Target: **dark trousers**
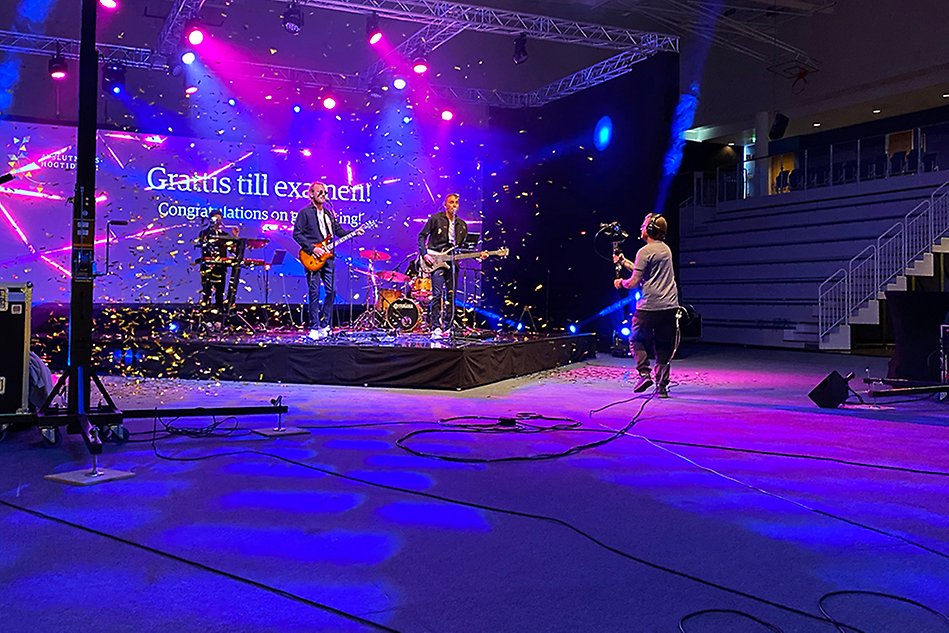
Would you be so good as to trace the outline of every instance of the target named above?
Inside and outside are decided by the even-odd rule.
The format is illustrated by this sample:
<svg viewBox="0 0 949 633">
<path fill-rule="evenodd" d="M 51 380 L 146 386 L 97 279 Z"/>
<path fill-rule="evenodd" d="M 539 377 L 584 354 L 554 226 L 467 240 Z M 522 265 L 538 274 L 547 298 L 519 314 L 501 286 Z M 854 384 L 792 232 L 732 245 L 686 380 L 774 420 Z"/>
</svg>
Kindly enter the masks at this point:
<svg viewBox="0 0 949 633">
<path fill-rule="evenodd" d="M 214 306 L 219 309 L 223 309 L 225 300 L 227 265 L 206 265 L 202 265 L 200 273 L 201 277 L 202 297 L 201 302 L 203 306 L 211 306 L 212 292 L 214 296 Z"/>
<path fill-rule="evenodd" d="M 451 327 L 455 316 L 454 301 L 457 274 L 457 270 L 453 273 L 447 268 L 439 268 L 431 273 L 432 291 L 432 299 L 429 308 L 432 328 L 447 329 Z"/>
<path fill-rule="evenodd" d="M 669 365 L 674 348 L 676 332 L 676 308 L 654 311 L 638 310 L 633 314 L 631 332 L 629 340 L 631 352 L 636 361 L 637 369 L 640 375 L 645 377 L 650 375 L 649 353 L 654 353 L 657 362 L 656 374 L 657 382 L 661 388 L 667 386 L 669 381 Z"/>
<path fill-rule="evenodd" d="M 317 271 L 307 271 L 308 296 L 310 328 L 319 328 L 332 327 L 331 318 L 333 305 L 335 301 L 334 275 L 335 267 L 333 259 L 329 259 L 323 267 Z M 325 290 L 324 300 L 320 302 L 320 292 L 321 284 Z"/>
</svg>

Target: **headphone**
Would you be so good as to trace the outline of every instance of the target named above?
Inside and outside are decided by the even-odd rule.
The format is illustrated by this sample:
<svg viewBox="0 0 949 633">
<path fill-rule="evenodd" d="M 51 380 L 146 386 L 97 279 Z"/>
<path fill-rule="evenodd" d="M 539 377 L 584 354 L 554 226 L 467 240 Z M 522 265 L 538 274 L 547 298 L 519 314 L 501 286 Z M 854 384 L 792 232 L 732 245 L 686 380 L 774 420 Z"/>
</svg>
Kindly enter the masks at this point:
<svg viewBox="0 0 949 633">
<path fill-rule="evenodd" d="M 651 213 L 647 215 L 648 221 L 645 230 L 648 236 L 654 239 L 660 239 L 660 236 L 663 232 L 659 225 L 658 220 L 663 217 L 658 213 Z"/>
</svg>

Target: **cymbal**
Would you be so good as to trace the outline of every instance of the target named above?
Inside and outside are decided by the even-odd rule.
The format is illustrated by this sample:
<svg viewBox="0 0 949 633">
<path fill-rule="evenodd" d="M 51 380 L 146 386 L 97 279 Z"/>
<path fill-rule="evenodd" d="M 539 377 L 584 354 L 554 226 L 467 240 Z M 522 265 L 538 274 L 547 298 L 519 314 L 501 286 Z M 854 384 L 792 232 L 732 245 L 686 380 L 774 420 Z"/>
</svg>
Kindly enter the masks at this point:
<svg viewBox="0 0 949 633">
<path fill-rule="evenodd" d="M 391 255 L 387 253 L 379 251 L 371 250 L 361 250 L 358 256 L 361 258 L 366 259 L 372 261 L 386 261 L 390 259 Z"/>
<path fill-rule="evenodd" d="M 384 270 L 376 273 L 376 276 L 384 281 L 396 283 L 404 283 L 409 281 L 410 277 L 402 272 Z"/>
</svg>

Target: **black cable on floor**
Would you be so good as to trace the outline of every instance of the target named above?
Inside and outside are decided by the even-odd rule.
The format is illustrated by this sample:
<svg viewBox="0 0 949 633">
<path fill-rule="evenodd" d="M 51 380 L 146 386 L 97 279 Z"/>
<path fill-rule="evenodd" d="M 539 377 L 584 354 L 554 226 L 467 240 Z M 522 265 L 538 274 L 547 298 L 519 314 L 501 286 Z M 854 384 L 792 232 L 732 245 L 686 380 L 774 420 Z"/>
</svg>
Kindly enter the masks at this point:
<svg viewBox="0 0 949 633">
<path fill-rule="evenodd" d="M 488 458 L 474 457 L 463 457 L 434 453 L 412 448 L 407 444 L 409 440 L 424 435 L 454 433 L 469 434 L 485 433 L 490 434 L 505 434 L 557 432 L 580 430 L 580 422 L 569 418 L 541 416 L 534 413 L 532 418 L 504 417 L 498 418 L 479 416 L 461 416 L 443 419 L 442 423 L 462 419 L 481 419 L 498 421 L 491 424 L 464 424 L 454 428 L 420 429 L 410 432 L 396 440 L 396 446 L 415 456 L 452 462 L 478 464 L 551 460 L 574 455 L 609 443 L 626 434 L 638 421 L 646 406 L 655 396 L 654 394 L 642 400 L 639 410 L 624 427 L 614 432 L 604 439 L 575 446 L 558 452 Z M 531 424 L 526 419 L 555 421 L 561 423 L 550 426 Z"/>
<path fill-rule="evenodd" d="M 102 531 L 1 499 L 0 504 L 14 510 L 48 521 L 76 529 L 129 546 L 239 582 L 310 607 L 316 608 L 366 626 L 382 631 L 399 633 L 398 630 L 333 607 L 329 605 L 306 598 L 297 594 L 268 585 L 240 575 L 229 572 L 135 541 Z"/>
<path fill-rule="evenodd" d="M 683 616 L 679 621 L 678 628 L 681 633 L 688 633 L 685 628 L 685 623 L 693 619 L 707 615 L 714 614 L 723 614 L 734 615 L 761 625 L 773 633 L 783 633 L 782 629 L 772 624 L 743 611 L 731 609 L 704 609 Z"/>
<path fill-rule="evenodd" d="M 846 595 L 861 595 L 885 598 L 914 606 L 934 615 L 947 624 L 947 630 L 949 630 L 949 616 L 935 609 L 914 600 L 900 596 L 876 591 L 856 590 L 841 590 L 825 593 L 818 601 L 818 606 L 821 612 L 827 620 L 833 623 L 840 633 L 849 633 L 854 630 L 858 633 L 862 633 L 859 629 L 855 629 L 852 625 L 848 625 L 838 622 L 833 616 L 829 614 L 825 607 L 825 603 L 829 598 Z"/>
</svg>

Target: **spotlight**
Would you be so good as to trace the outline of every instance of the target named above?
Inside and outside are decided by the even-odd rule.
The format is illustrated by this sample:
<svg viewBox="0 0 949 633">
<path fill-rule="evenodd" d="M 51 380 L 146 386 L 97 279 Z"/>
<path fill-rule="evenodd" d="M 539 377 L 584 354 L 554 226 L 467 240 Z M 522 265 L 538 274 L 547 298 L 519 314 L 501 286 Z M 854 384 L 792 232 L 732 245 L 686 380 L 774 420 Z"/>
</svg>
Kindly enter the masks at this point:
<svg viewBox="0 0 949 633">
<path fill-rule="evenodd" d="M 568 328 L 569 332 L 572 334 L 576 334 L 577 332 L 577 328 L 576 324 L 570 324 Z"/>
<path fill-rule="evenodd" d="M 623 337 L 629 337 L 631 333 L 631 331 L 629 327 L 625 326 L 621 328 L 620 333 Z"/>
<path fill-rule="evenodd" d="M 115 10 L 118 6 L 117 0 L 99 0 L 99 4 L 104 8 L 110 10 Z"/>
<path fill-rule="evenodd" d="M 409 124 L 412 120 L 413 119 L 409 116 L 407 115 L 402 118 L 402 122 L 405 124 Z"/>
<path fill-rule="evenodd" d="M 322 104 L 325 109 L 330 110 L 334 109 L 337 105 L 337 101 L 332 96 L 328 96 L 323 99 Z"/>
<path fill-rule="evenodd" d="M 524 327 L 523 323 L 519 323 L 521 322 L 517 323 L 516 328 L 517 331 L 521 331 L 525 328 Z"/>
<path fill-rule="evenodd" d="M 302 107 L 301 106 L 297 104 L 292 107 L 292 111 L 297 114 L 298 114 L 302 111 Z"/>
<path fill-rule="evenodd" d="M 194 63 L 196 59 L 196 54 L 192 51 L 185 51 L 181 56 L 181 62 L 186 65 L 190 65 Z"/>
<path fill-rule="evenodd" d="M 304 24 L 304 18 L 303 13 L 295 0 L 292 0 L 282 16 L 283 26 L 287 32 L 295 35 L 300 33 Z"/>
<path fill-rule="evenodd" d="M 527 44 L 527 37 L 526 33 L 521 33 L 515 38 L 514 45 L 514 50 L 512 59 L 515 64 L 520 64 L 528 59 Z"/>
<path fill-rule="evenodd" d="M 400 77 L 396 77 L 393 81 L 393 87 L 398 90 L 402 90 L 406 88 L 407 84 L 406 80 Z"/>
<path fill-rule="evenodd" d="M 372 13 L 367 17 L 366 28 L 366 34 L 370 45 L 375 45 L 379 43 L 383 36 L 382 32 L 379 26 L 379 19 L 377 13 Z"/>
<path fill-rule="evenodd" d="M 191 95 L 195 94 L 198 90 L 197 86 L 191 85 L 184 90 L 185 94 L 190 96 Z"/>
<path fill-rule="evenodd" d="M 204 31 L 200 23 L 195 20 L 191 20 L 186 25 L 184 31 L 187 42 L 193 46 L 198 46 L 203 43 L 205 36 Z"/>
<path fill-rule="evenodd" d="M 415 73 L 420 75 L 425 74 L 429 70 L 429 66 L 427 61 L 424 55 L 418 55 L 412 62 L 412 69 Z"/>
<path fill-rule="evenodd" d="M 126 74 L 126 69 L 124 65 L 118 62 L 109 62 L 104 65 L 102 69 L 102 91 L 116 95 L 120 94 L 125 90 Z"/>
<path fill-rule="evenodd" d="M 452 111 L 450 110 L 446 110 L 442 111 L 441 116 L 442 120 L 446 121 L 450 121 L 452 120 L 454 116 Z"/>
<path fill-rule="evenodd" d="M 232 98 L 229 98 L 227 102 L 229 106 L 233 106 L 232 107 L 236 106 L 237 102 L 236 99 Z"/>
<path fill-rule="evenodd" d="M 57 42 L 57 52 L 50 60 L 48 64 L 48 71 L 51 78 L 58 81 L 66 78 L 68 71 L 68 64 L 61 52 L 61 45 Z"/>
</svg>

